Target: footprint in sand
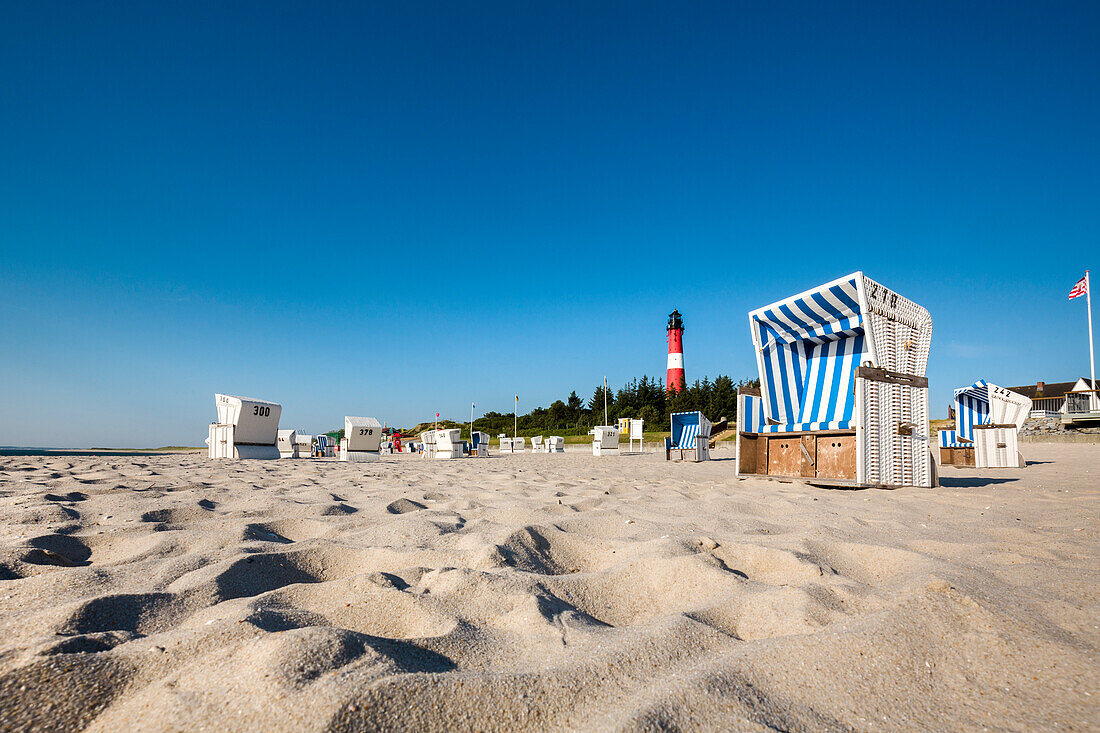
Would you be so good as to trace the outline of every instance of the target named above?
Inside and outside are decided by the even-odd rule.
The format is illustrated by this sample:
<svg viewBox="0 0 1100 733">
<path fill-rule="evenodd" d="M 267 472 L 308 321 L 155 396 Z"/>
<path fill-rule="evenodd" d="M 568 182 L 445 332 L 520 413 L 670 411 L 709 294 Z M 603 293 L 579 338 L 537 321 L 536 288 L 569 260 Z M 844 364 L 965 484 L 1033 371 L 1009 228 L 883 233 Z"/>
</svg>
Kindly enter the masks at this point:
<svg viewBox="0 0 1100 733">
<path fill-rule="evenodd" d="M 44 495 L 44 498 L 49 501 L 58 502 L 78 502 L 86 500 L 88 496 L 82 492 L 76 491 L 61 495 L 49 493 Z"/>
<path fill-rule="evenodd" d="M 341 503 L 336 503 L 326 507 L 321 514 L 323 516 L 337 516 L 351 514 L 358 512 L 358 509 L 347 504 Z"/>
<path fill-rule="evenodd" d="M 27 544 L 32 548 L 22 556 L 21 560 L 30 564 L 43 565 L 50 565 L 62 567 L 71 567 L 86 565 L 91 553 L 90 548 L 83 542 L 75 537 L 59 534 L 50 534 L 29 539 Z"/>
</svg>

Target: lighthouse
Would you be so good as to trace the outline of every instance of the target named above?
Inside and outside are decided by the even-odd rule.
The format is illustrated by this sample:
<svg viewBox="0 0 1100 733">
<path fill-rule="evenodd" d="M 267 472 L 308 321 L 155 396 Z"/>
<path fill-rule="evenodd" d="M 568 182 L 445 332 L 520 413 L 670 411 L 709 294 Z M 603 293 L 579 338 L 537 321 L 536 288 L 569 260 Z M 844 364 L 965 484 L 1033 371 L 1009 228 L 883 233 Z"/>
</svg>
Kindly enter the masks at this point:
<svg viewBox="0 0 1100 733">
<path fill-rule="evenodd" d="M 675 309 L 669 316 L 667 331 L 668 351 L 666 385 L 666 390 L 679 392 L 685 387 L 682 338 L 684 329 L 681 314 Z"/>
</svg>

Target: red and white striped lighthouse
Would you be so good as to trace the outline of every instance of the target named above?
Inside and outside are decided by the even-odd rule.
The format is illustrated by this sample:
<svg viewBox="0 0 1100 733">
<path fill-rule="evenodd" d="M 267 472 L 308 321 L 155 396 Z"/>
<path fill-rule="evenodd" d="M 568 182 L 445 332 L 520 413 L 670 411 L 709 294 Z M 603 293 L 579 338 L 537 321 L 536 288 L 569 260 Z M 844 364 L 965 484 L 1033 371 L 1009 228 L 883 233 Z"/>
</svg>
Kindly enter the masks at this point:
<svg viewBox="0 0 1100 733">
<path fill-rule="evenodd" d="M 669 316 L 667 331 L 668 351 L 666 386 L 666 390 L 679 392 L 685 387 L 682 338 L 684 329 L 681 314 L 675 309 Z"/>
</svg>

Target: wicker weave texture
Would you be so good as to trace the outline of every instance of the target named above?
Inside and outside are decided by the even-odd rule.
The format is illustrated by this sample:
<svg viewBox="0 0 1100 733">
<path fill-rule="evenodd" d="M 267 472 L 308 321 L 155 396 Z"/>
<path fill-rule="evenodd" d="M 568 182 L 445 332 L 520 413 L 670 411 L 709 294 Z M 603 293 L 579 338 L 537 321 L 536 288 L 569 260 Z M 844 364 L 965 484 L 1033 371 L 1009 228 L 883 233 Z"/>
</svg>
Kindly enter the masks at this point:
<svg viewBox="0 0 1100 733">
<path fill-rule="evenodd" d="M 932 320 L 929 311 L 865 276 L 863 282 L 868 312 L 864 316 L 877 358 L 874 366 L 892 371 L 925 377 L 932 333 Z"/>
<path fill-rule="evenodd" d="M 858 456 L 861 482 L 874 485 L 932 487 L 928 426 L 928 389 L 857 378 L 856 383 L 861 423 L 861 444 Z"/>
</svg>

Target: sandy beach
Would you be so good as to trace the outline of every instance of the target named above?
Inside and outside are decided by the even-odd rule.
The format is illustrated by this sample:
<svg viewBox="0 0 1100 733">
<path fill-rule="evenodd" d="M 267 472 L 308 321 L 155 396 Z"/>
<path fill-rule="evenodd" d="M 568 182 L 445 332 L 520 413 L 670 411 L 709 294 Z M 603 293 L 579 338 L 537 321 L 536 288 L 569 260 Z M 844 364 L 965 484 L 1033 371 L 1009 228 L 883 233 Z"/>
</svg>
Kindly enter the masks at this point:
<svg viewBox="0 0 1100 733">
<path fill-rule="evenodd" d="M 1025 444 L 1026 470 L 943 469 L 940 489 L 846 491 L 733 477 L 733 460 L 668 465 L 661 454 L 596 458 L 580 453 L 439 461 L 392 455 L 373 465 L 311 460 L 213 462 L 198 454 L 139 457 L 10 457 L 0 459 L 0 719 L 3 729 L 145 730 L 682 729 L 767 730 L 1096 730 L 1100 722 L 1100 445 Z"/>
</svg>

